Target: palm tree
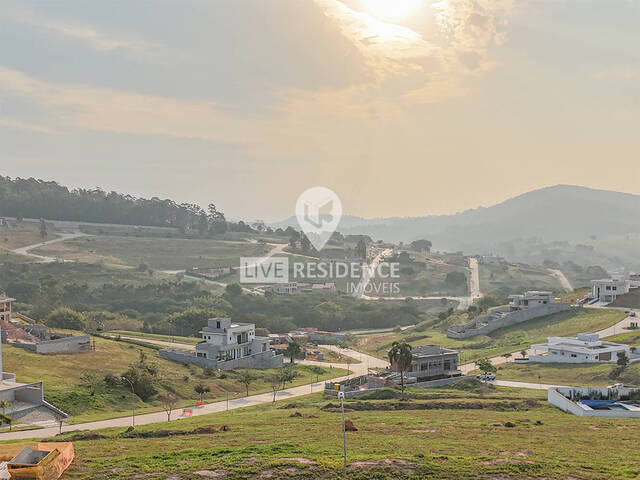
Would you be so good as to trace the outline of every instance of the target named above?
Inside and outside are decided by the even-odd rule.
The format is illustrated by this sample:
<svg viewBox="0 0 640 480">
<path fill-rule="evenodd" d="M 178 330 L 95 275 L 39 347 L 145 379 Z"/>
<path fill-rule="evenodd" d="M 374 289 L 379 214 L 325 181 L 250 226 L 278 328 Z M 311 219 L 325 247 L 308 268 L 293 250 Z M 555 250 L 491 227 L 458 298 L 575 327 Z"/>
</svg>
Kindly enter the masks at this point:
<svg viewBox="0 0 640 480">
<path fill-rule="evenodd" d="M 297 340 L 292 340 L 288 345 L 284 353 L 290 358 L 290 362 L 294 364 L 294 359 L 301 353 L 302 349 L 301 345 L 300 344 Z"/>
<path fill-rule="evenodd" d="M 410 368 L 413 359 L 412 348 L 404 339 L 402 342 L 394 341 L 392 344 L 391 348 L 388 353 L 388 357 L 393 368 L 401 373 L 401 387 L 403 400 L 406 400 L 404 392 L 405 388 L 404 381 L 404 372 Z"/>
</svg>

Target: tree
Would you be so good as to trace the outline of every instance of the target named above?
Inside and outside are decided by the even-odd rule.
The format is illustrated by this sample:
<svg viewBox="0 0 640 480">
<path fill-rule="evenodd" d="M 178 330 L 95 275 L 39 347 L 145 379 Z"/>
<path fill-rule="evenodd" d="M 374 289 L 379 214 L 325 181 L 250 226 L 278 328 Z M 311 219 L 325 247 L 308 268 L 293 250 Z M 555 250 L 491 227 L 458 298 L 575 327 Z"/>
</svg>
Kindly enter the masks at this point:
<svg viewBox="0 0 640 480">
<path fill-rule="evenodd" d="M 51 312 L 45 319 L 45 324 L 50 327 L 77 330 L 84 330 L 86 324 L 83 315 L 69 308 L 64 307 L 60 307 Z"/>
<path fill-rule="evenodd" d="M 493 373 L 497 371 L 496 367 L 493 365 L 489 359 L 485 357 L 480 359 L 475 362 L 477 367 L 484 373 Z"/>
<path fill-rule="evenodd" d="M 465 285 L 467 281 L 467 277 L 463 272 L 457 271 L 453 271 L 446 274 L 445 283 L 450 287 L 459 287 Z"/>
<path fill-rule="evenodd" d="M 360 238 L 360 239 L 357 243 L 355 249 L 355 254 L 358 258 L 365 259 L 367 258 L 367 246 L 366 242 L 364 238 Z"/>
<path fill-rule="evenodd" d="M 294 364 L 294 359 L 298 356 L 299 356 L 302 351 L 302 347 L 298 341 L 294 339 L 288 345 L 284 352 L 285 355 L 290 358 L 290 363 Z"/>
<path fill-rule="evenodd" d="M 286 388 L 286 384 L 295 380 L 298 376 L 298 371 L 294 365 L 288 365 L 280 368 L 278 374 L 280 380 L 282 385 L 282 389 Z"/>
<path fill-rule="evenodd" d="M 311 246 L 311 242 L 305 234 L 302 234 L 300 239 L 301 249 L 306 252 L 310 250 Z"/>
<path fill-rule="evenodd" d="M 163 408 L 167 414 L 167 420 L 169 423 L 172 411 L 175 407 L 177 403 L 177 398 L 173 393 L 168 393 L 160 397 Z"/>
<path fill-rule="evenodd" d="M 94 396 L 97 390 L 104 382 L 104 376 L 96 371 L 85 371 L 80 378 L 81 385 L 87 387 L 91 396 Z"/>
<path fill-rule="evenodd" d="M 138 362 L 135 362 L 129 365 L 128 370 L 121 375 L 130 381 L 134 392 L 133 393 L 145 402 L 151 398 L 157 391 L 155 387 L 157 380 L 158 371 L 156 364 L 146 362 L 146 355 L 143 350 L 139 350 L 140 356 Z"/>
<path fill-rule="evenodd" d="M 200 383 L 199 383 L 194 387 L 194 391 L 200 396 L 200 401 L 204 401 L 203 400 L 205 394 L 210 392 L 210 387 L 204 384 Z"/>
<path fill-rule="evenodd" d="M 524 349 L 520 351 L 520 353 L 523 359 L 525 358 L 527 354 L 527 351 L 528 350 Z"/>
<path fill-rule="evenodd" d="M 629 359 L 625 352 L 618 352 L 617 365 L 622 368 L 621 369 L 621 370 L 625 369 L 628 365 L 629 363 Z"/>
<path fill-rule="evenodd" d="M 249 370 L 244 370 L 239 373 L 238 381 L 245 386 L 246 392 L 246 396 L 250 395 L 249 394 L 249 390 L 250 384 L 257 380 L 259 378 L 254 373 Z"/>
<path fill-rule="evenodd" d="M 232 284 L 228 284 L 225 288 L 225 293 L 232 297 L 236 297 L 241 295 L 242 293 L 242 287 L 237 283 L 230 283 Z"/>
<path fill-rule="evenodd" d="M 316 376 L 316 384 L 319 380 L 319 376 L 323 374 L 324 374 L 324 370 L 322 367 L 315 365 L 310 367 L 310 371 Z"/>
<path fill-rule="evenodd" d="M 3 416 L 6 416 L 6 409 L 10 407 L 11 407 L 11 403 L 9 401 L 5 400 L 1 400 L 0 403 L 0 408 L 2 411 Z"/>
<path fill-rule="evenodd" d="M 404 373 L 410 368 L 413 358 L 411 345 L 404 341 L 394 341 L 388 353 L 389 360 L 393 369 L 400 372 L 401 378 L 401 390 L 403 399 L 405 399 L 405 394 Z"/>
<path fill-rule="evenodd" d="M 420 239 L 422 240 L 416 240 L 410 243 L 411 247 L 414 251 L 422 252 L 420 251 L 429 252 L 430 252 L 432 246 L 432 242 L 428 240 L 424 239 Z"/>
<path fill-rule="evenodd" d="M 47 237 L 47 229 L 45 220 L 42 218 L 40 218 L 40 225 L 39 227 L 40 231 L 40 235 L 43 240 Z"/>
<path fill-rule="evenodd" d="M 276 400 L 276 396 L 279 389 L 281 383 L 281 379 L 279 375 L 277 374 L 272 374 L 267 377 L 267 382 L 271 388 L 273 392 L 273 401 L 275 404 Z"/>
<path fill-rule="evenodd" d="M 507 360 L 512 356 L 511 353 L 506 353 L 501 356 Z"/>
</svg>

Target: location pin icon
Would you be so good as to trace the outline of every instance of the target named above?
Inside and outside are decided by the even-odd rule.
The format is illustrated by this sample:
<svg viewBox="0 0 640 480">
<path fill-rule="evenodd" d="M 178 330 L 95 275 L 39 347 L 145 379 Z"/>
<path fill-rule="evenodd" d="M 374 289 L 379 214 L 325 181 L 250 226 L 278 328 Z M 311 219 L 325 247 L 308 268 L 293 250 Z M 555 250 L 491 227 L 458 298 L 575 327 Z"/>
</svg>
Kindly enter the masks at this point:
<svg viewBox="0 0 640 480">
<path fill-rule="evenodd" d="M 303 192 L 298 198 L 296 205 L 296 215 L 298 223 L 300 227 L 316 250 L 321 250 L 329 240 L 337 228 L 340 222 L 342 214 L 342 205 L 340 200 L 336 193 L 325 187 L 312 187 Z"/>
</svg>

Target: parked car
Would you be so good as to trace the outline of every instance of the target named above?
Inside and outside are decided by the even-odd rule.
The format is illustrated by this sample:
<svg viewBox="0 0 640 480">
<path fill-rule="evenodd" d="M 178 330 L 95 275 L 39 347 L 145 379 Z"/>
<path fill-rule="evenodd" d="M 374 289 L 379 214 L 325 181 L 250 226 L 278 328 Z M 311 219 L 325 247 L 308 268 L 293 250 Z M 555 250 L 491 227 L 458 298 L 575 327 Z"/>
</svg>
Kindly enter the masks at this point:
<svg viewBox="0 0 640 480">
<path fill-rule="evenodd" d="M 476 374 L 476 378 L 481 381 L 487 382 L 489 381 L 493 381 L 496 379 L 496 375 L 493 373 L 485 373 L 477 375 Z"/>
</svg>

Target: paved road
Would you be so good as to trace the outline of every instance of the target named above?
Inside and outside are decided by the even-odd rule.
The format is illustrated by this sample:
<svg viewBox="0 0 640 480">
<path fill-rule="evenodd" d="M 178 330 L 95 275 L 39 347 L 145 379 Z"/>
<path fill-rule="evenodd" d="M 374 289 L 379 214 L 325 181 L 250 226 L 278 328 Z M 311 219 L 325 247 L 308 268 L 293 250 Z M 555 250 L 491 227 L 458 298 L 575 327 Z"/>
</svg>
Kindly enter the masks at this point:
<svg viewBox="0 0 640 480">
<path fill-rule="evenodd" d="M 12 252 L 18 254 L 31 256 L 39 259 L 41 263 L 48 263 L 55 262 L 56 258 L 52 257 L 37 255 L 29 252 L 34 249 L 75 238 L 86 236 L 86 234 L 79 232 L 74 232 L 72 233 L 56 233 L 60 237 L 55 239 L 54 239 L 23 247 L 12 250 Z"/>
<path fill-rule="evenodd" d="M 367 288 L 373 277 L 375 277 L 375 272 L 383 257 L 389 255 L 394 251 L 391 249 L 385 249 L 380 252 L 371 262 L 368 269 L 364 269 L 362 278 L 359 283 L 353 295 L 358 298 L 369 299 L 365 294 Z"/>
<path fill-rule="evenodd" d="M 93 430 L 116 427 L 126 427 L 132 424 L 131 416 L 126 417 L 62 426 L 62 432 L 69 432 L 87 430 Z M 24 439 L 40 439 L 49 437 L 59 433 L 59 427 L 50 427 L 36 430 L 0 433 L 0 441 Z M 273 392 L 238 398 L 231 398 L 228 403 L 228 410 L 271 403 L 273 399 Z M 277 392 L 276 400 L 290 399 L 316 392 L 324 388 L 324 382 L 320 382 L 289 388 Z M 163 411 L 145 414 L 135 416 L 135 425 L 144 425 L 163 422 L 167 421 L 167 414 Z M 201 408 L 191 407 L 193 411 L 193 417 L 227 410 L 227 401 L 220 401 L 208 404 Z M 187 418 L 182 413 L 182 408 L 173 411 L 172 420 Z M 349 377 L 343 376 L 328 381 L 339 382 Z"/>
<path fill-rule="evenodd" d="M 559 281 L 563 288 L 568 292 L 570 292 L 574 290 L 574 289 L 570 282 L 561 270 L 554 269 L 548 268 L 549 273 L 555 278 Z"/>
<path fill-rule="evenodd" d="M 616 324 L 596 332 L 601 338 L 609 337 L 630 331 L 629 328 L 631 320 L 637 320 L 633 317 L 628 316 Z M 499 356 L 490 358 L 491 363 L 496 366 L 509 362 L 514 362 L 516 358 L 520 358 L 521 356 L 519 352 L 515 353 L 512 353 L 510 357 Z M 477 365 L 473 362 L 461 365 L 458 367 L 465 375 L 472 371 L 477 370 Z M 527 356 L 537 353 L 531 349 L 526 349 L 526 356 Z"/>
</svg>

